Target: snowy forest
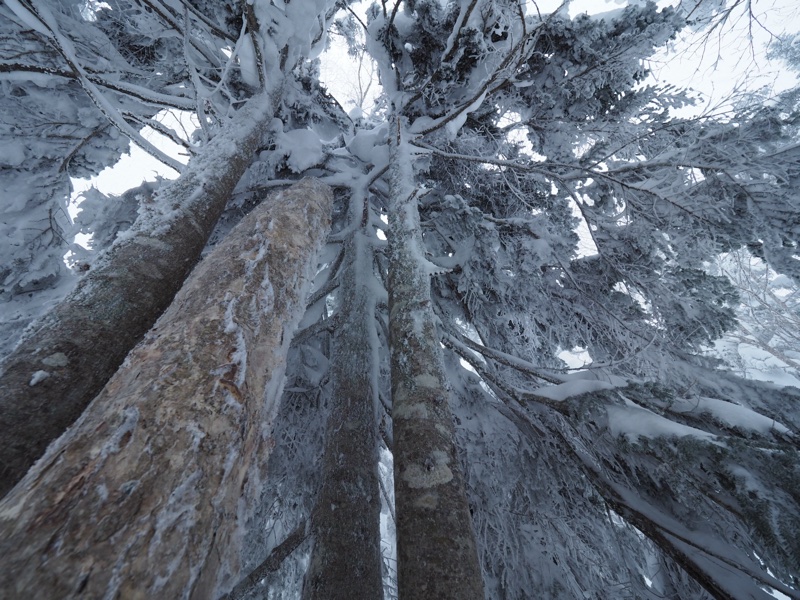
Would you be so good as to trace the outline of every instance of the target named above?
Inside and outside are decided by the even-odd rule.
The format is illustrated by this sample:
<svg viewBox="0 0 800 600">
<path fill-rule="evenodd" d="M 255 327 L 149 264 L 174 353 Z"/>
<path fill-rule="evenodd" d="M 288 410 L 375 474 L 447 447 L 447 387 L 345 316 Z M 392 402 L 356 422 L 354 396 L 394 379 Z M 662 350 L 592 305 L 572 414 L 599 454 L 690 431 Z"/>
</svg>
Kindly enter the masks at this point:
<svg viewBox="0 0 800 600">
<path fill-rule="evenodd" d="M 700 43 L 723 37 L 734 20 L 756 29 L 769 0 L 623 1 L 591 16 L 526 0 L 209 0 L 3 0 L 0 20 L 0 598 L 388 599 L 800 599 L 800 388 L 800 340 L 800 89 L 742 94 L 719 109 L 686 111 L 702 101 L 692 90 L 650 77 L 652 59 L 690 32 Z M 175 173 L 115 195 L 94 189 L 73 195 L 74 184 L 116 164 L 135 145 Z M 346 108 L 321 75 L 321 61 L 334 43 L 342 47 L 341 69 L 365 69 L 357 108 Z M 769 52 L 789 71 L 800 71 L 800 37 L 777 35 Z M 791 378 L 753 377 L 737 348 L 753 347 Z"/>
</svg>

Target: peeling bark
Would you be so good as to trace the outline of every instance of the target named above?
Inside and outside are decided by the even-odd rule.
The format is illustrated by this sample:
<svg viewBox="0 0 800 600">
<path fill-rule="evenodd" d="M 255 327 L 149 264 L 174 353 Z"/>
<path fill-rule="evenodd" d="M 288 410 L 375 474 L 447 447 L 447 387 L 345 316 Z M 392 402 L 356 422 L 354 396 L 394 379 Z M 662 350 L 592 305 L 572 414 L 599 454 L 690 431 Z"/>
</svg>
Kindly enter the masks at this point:
<svg viewBox="0 0 800 600">
<path fill-rule="evenodd" d="M 364 235 L 358 232 L 345 246 L 345 269 L 340 287 L 340 325 L 334 334 L 332 354 L 332 409 L 327 425 L 326 441 L 323 459 L 323 479 L 312 516 L 313 550 L 303 589 L 303 600 L 348 600 L 352 598 L 379 599 L 383 597 L 380 540 L 380 517 L 381 503 L 378 473 L 377 431 L 374 400 L 377 390 L 373 389 L 373 356 L 377 339 L 370 327 L 374 327 L 375 300 L 364 278 L 371 269 L 372 258 Z"/>
<path fill-rule="evenodd" d="M 272 116 L 272 99 L 266 94 L 252 98 L 230 123 L 228 129 L 214 138 L 180 178 L 166 186 L 157 196 L 170 212 L 164 224 L 140 218 L 124 240 L 119 240 L 78 285 L 74 291 L 41 321 L 33 333 L 25 337 L 0 368 L 0 497 L 6 494 L 45 451 L 48 445 L 71 425 L 114 373 L 128 353 L 169 305 L 198 259 L 235 186 L 250 163 Z"/>
<path fill-rule="evenodd" d="M 270 199 L 245 218 L 213 252 L 199 264 L 167 310 L 70 430 L 57 440 L 0 505 L 0 588 L 12 598 L 213 598 L 232 587 L 238 577 L 243 527 L 259 493 L 272 445 L 270 431 L 280 398 L 288 344 L 302 314 L 319 252 L 328 231 L 331 202 L 330 188 L 312 180 L 305 180 Z"/>
<path fill-rule="evenodd" d="M 399 597 L 406 599 L 425 599 L 482 600 L 484 596 L 480 566 L 463 477 L 456 452 L 454 430 L 444 364 L 430 298 L 430 276 L 424 265 L 424 256 L 409 148 L 399 140 L 400 131 L 392 143 L 391 205 L 389 215 L 389 296 L 395 491 L 397 523 L 398 585 Z"/>
</svg>

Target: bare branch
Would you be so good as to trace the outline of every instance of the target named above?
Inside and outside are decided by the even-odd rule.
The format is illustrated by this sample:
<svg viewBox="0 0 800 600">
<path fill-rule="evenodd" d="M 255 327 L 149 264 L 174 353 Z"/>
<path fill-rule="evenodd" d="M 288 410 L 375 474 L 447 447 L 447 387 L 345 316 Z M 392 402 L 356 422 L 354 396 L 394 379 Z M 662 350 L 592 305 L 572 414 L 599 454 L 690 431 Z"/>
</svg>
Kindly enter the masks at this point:
<svg viewBox="0 0 800 600">
<path fill-rule="evenodd" d="M 293 553 L 308 536 L 308 520 L 303 520 L 284 540 L 270 552 L 266 559 L 229 592 L 220 598 L 220 600 L 239 600 L 245 597 L 258 586 L 261 582 L 279 569 L 285 559 Z"/>
</svg>

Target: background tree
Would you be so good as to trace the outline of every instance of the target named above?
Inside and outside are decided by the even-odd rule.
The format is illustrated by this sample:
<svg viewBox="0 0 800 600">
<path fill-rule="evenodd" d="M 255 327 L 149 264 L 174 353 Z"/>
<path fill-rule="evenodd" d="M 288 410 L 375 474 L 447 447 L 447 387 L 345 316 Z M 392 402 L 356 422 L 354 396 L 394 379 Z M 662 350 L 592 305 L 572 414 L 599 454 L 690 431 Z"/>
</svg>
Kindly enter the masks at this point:
<svg viewBox="0 0 800 600">
<path fill-rule="evenodd" d="M 655 97 L 652 90 L 625 91 L 643 76 L 639 62 L 623 52 L 649 51 L 649 44 L 676 24 L 671 14 L 646 8 L 618 14 L 616 22 L 554 21 L 540 34 L 543 47 L 553 49 L 566 37 L 566 54 L 541 51 L 507 91 L 497 83 L 499 101 L 487 106 L 484 130 L 497 129 L 504 110 L 522 115 L 522 123 L 512 121 L 507 128 L 526 128 L 539 159 L 535 162 L 496 142 L 498 134 L 479 144 L 464 131 L 482 111 L 474 111 L 448 149 L 428 144 L 435 158 L 485 164 L 483 172 L 463 167 L 452 175 L 450 190 L 462 187 L 459 195 L 430 196 L 432 254 L 458 257 L 456 270 L 441 293 L 443 326 L 451 314 L 451 345 L 478 371 L 500 400 L 540 402 L 530 434 L 554 441 L 544 424 L 564 410 L 563 399 L 570 394 L 619 383 L 614 376 L 653 377 L 684 397 L 708 371 L 697 372 L 701 347 L 732 324 L 732 292 L 725 281 L 707 276 L 700 264 L 731 242 L 730 223 L 752 236 L 794 230 L 791 222 L 760 227 L 760 215 L 794 215 L 791 179 L 776 175 L 787 164 L 767 166 L 757 160 L 770 154 L 749 146 L 750 153 L 731 169 L 703 171 L 728 180 L 726 201 L 721 202 L 690 170 L 724 164 L 713 159 L 726 150 L 723 139 L 741 144 L 749 135 L 720 137 L 726 126 L 670 120 L 668 108 L 681 98 Z M 553 565 L 527 573 L 545 573 L 561 566 L 561 577 L 526 582 L 516 589 L 544 589 L 546 595 L 571 597 L 593 585 L 570 567 L 571 544 L 562 552 L 548 545 Z M 547 359 L 572 346 L 586 347 L 594 360 L 593 373 L 605 383 L 569 382 L 549 391 L 542 384 L 558 382 Z M 615 463 L 601 458 L 597 431 L 582 433 L 582 409 L 575 409 L 558 446 L 584 440 L 577 452 L 591 475 L 604 472 L 595 466 Z M 631 519 L 712 593 L 724 597 L 742 590 L 714 588 L 718 575 L 708 574 L 639 519 Z M 593 393 L 593 402 L 609 402 L 607 426 L 617 436 L 615 419 L 640 421 L 632 399 Z M 591 256 L 576 256 L 573 217 L 577 211 L 596 247 Z M 543 527 L 532 514 L 504 532 L 523 539 L 520 549 L 536 541 L 527 531 Z M 734 172 L 750 164 L 776 174 L 775 185 L 764 196 L 763 179 Z M 740 408 L 695 398 L 700 409 L 728 419 Z M 682 490 L 704 478 L 692 473 L 697 464 L 681 461 Z M 733 190 L 750 195 L 750 203 L 733 222 Z M 652 463 L 637 464 L 636 452 L 625 446 L 631 473 L 652 471 Z M 631 484 L 639 501 L 655 503 L 638 475 Z M 592 475 L 593 490 L 619 509 L 613 495 Z M 458 236 L 441 222 L 447 217 L 469 223 Z M 501 555 L 486 571 L 500 573 L 514 560 Z M 509 497 L 500 493 L 502 478 L 482 498 Z M 429 172 L 437 177 L 454 171 L 434 163 Z M 792 491 L 777 487 L 772 500 L 792 497 Z M 747 133 L 760 128 L 756 118 L 743 124 Z M 792 444 L 784 447 L 789 465 L 795 461 Z M 484 548 L 487 557 L 501 544 L 496 539 Z M 494 468 L 480 467 L 483 486 Z M 782 534 L 769 533 L 765 539 L 791 535 L 795 523 Z M 720 398 L 744 400 L 727 389 Z M 727 561 L 746 571 L 741 559 Z M 705 387 L 698 396 L 720 393 Z M 623 400 L 632 410 L 612 407 Z M 564 100 L 554 104 L 550 98 L 558 93 Z M 633 428 L 632 435 L 637 440 L 642 428 Z M 564 586 L 573 576 L 582 582 Z M 487 530 L 501 529 L 494 520 Z M 696 594 L 686 587 L 680 595 Z M 705 140 L 715 139 L 714 151 Z M 526 101 L 511 104 L 517 95 Z M 534 455 L 547 455 L 539 446 Z"/>
<path fill-rule="evenodd" d="M 785 276 L 779 275 L 745 249 L 736 252 L 723 255 L 715 266 L 722 273 L 729 277 L 739 293 L 741 302 L 736 314 L 739 320 L 736 329 L 729 332 L 716 344 L 716 348 L 722 358 L 730 363 L 741 376 L 765 379 L 792 385 L 800 377 L 800 365 L 796 350 L 797 346 L 798 291 L 794 282 Z"/>
</svg>

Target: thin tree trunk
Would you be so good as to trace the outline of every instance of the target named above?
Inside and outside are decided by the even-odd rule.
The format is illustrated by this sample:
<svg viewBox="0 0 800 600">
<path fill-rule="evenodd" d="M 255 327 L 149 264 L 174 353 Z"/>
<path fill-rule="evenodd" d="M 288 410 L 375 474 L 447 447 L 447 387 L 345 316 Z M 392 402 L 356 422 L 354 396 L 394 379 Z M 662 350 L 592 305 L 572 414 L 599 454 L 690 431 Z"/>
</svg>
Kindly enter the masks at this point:
<svg viewBox="0 0 800 600">
<path fill-rule="evenodd" d="M 392 134 L 391 201 L 389 216 L 389 297 L 395 490 L 397 523 L 398 595 L 405 600 L 427 599 L 482 600 L 484 596 L 481 571 L 464 483 L 455 448 L 453 422 L 443 360 L 430 299 L 430 276 L 424 265 L 424 254 L 409 146 L 401 142 L 399 122 L 397 131 Z"/>
<path fill-rule="evenodd" d="M 270 199 L 243 220 L 213 252 L 198 265 L 169 308 L 71 429 L 58 439 L 0 505 L 0 587 L 8 598 L 212 598 L 232 587 L 238 577 L 242 527 L 259 493 L 273 441 L 269 436 L 282 389 L 286 355 L 293 331 L 305 309 L 305 301 L 320 249 L 328 232 L 331 197 L 330 189 L 313 180 L 305 180 Z"/>
<path fill-rule="evenodd" d="M 380 532 L 381 499 L 378 472 L 377 433 L 375 407 L 374 373 L 377 338 L 374 329 L 375 298 L 366 279 L 372 271 L 372 259 L 365 236 L 358 231 L 345 245 L 345 269 L 339 289 L 341 324 L 334 334 L 332 354 L 332 410 L 328 421 L 323 462 L 323 479 L 312 516 L 313 550 L 303 589 L 303 600 L 348 600 L 355 598 L 377 600 L 383 597 L 381 569 Z"/>
<path fill-rule="evenodd" d="M 44 452 L 48 444 L 73 423 L 120 365 L 127 354 L 168 306 L 199 257 L 236 184 L 250 163 L 272 117 L 272 99 L 264 93 L 252 99 L 239 111 L 226 130 L 213 139 L 200 156 L 192 161 L 183 175 L 159 192 L 151 214 L 139 218 L 125 238 L 118 240 L 71 294 L 40 322 L 35 332 L 25 338 L 0 366 L 0 481 L 0 497 L 6 494 Z"/>
</svg>

